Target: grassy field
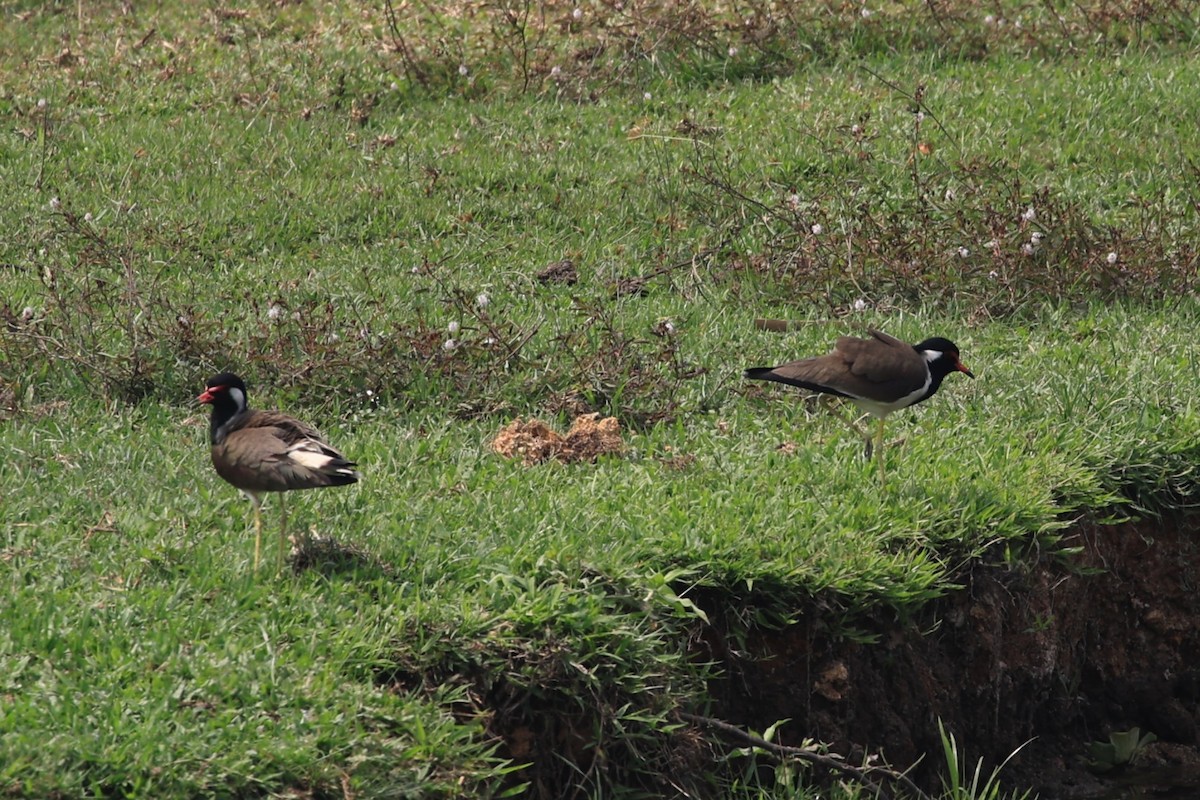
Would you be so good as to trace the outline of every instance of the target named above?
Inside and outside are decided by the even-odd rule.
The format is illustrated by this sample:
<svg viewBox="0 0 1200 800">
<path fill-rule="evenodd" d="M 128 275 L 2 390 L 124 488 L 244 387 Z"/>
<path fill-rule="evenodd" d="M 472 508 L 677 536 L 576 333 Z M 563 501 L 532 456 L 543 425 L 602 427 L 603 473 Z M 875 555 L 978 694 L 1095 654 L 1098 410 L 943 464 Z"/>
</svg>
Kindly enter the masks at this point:
<svg viewBox="0 0 1200 800">
<path fill-rule="evenodd" d="M 1200 380 L 1194 352 L 1197 219 L 1195 21 L 1171 2 L 1145 18 L 1119 3 L 1029 6 L 997 4 L 778 5 L 771 16 L 723 6 L 466 4 L 447 9 L 347 3 L 226 5 L 2 4 L 0 197 L 0 532 L 0 795 L 18 797 L 468 796 L 662 793 L 683 773 L 700 796 L 812 796 L 802 782 L 760 785 L 744 759 L 679 766 L 700 752 L 674 712 L 705 712 L 707 670 L 687 649 L 706 625 L 784 625 L 817 602 L 846 637 L 877 609 L 908 610 L 953 588 L 954 575 L 974 559 L 1013 564 L 1060 547 L 1058 533 L 1075 518 L 1153 513 L 1194 503 L 1200 442 Z M 253 402 L 315 421 L 365 472 L 360 486 L 290 496 L 293 528 L 317 537 L 287 575 L 251 574 L 250 508 L 208 465 L 206 415 L 193 401 L 207 375 L 228 367 L 247 377 Z M 977 381 L 949 379 L 936 399 L 893 418 L 885 486 L 845 428 L 786 390 L 744 384 L 740 370 L 824 351 L 838 335 L 873 326 L 913 341 L 936 334 L 956 340 Z M 562 427 L 584 410 L 618 417 L 627 449 L 594 463 L 526 466 L 493 454 L 489 442 L 514 417 L 540 416 Z M 758 316 L 797 321 L 783 336 L 755 328 Z M 529 741 L 556 742 L 559 758 L 537 759 Z M 570 259 L 574 282 L 539 274 Z M 268 498 L 265 523 L 273 532 L 279 504 Z"/>
</svg>

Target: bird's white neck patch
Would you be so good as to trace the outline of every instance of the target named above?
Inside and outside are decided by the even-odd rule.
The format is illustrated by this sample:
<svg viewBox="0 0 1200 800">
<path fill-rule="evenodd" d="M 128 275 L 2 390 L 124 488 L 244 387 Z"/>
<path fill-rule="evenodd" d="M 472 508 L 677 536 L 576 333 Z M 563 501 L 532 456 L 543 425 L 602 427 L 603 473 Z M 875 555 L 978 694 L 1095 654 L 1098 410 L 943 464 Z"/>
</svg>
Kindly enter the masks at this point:
<svg viewBox="0 0 1200 800">
<path fill-rule="evenodd" d="M 241 389 L 234 387 L 228 388 L 228 393 L 239 411 L 246 409 L 246 399 L 245 394 Z"/>
<path fill-rule="evenodd" d="M 933 363 L 942 358 L 944 354 L 943 351 L 935 350 L 923 350 L 922 354 L 927 363 Z"/>
</svg>

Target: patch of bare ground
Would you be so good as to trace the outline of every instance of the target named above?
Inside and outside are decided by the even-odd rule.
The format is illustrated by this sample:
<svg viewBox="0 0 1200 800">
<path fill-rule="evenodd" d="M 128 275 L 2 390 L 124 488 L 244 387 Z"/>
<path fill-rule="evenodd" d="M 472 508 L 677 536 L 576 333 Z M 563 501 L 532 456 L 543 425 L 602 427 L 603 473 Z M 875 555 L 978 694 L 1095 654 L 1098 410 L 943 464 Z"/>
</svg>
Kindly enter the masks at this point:
<svg viewBox="0 0 1200 800">
<path fill-rule="evenodd" d="M 1158 736 L 1135 769 L 1182 765 L 1190 775 L 1200 775 L 1196 721 L 1200 718 L 1200 625 L 1200 515 L 1114 525 L 1080 524 L 1070 536 L 1082 551 L 1069 559 L 1046 557 L 1026 569 L 976 566 L 957 580 L 964 587 L 906 619 L 879 616 L 863 625 L 875 641 L 866 644 L 833 636 L 818 610 L 803 614 L 799 623 L 782 630 L 754 632 L 735 646 L 735 631 L 712 629 L 702 647 L 725 668 L 723 676 L 711 686 L 716 716 L 760 731 L 780 719 L 792 720 L 779 730 L 779 743 L 798 745 L 805 736 L 827 742 L 854 761 L 865 751 L 881 752 L 891 764 L 902 767 L 924 759 L 914 772 L 918 782 L 934 789 L 942 760 L 936 720 L 942 719 L 971 757 L 998 764 L 1030 738 L 1037 737 L 1004 771 L 1006 787 L 1035 787 L 1044 799 L 1094 796 L 1111 778 L 1099 778 L 1087 769 L 1087 744 L 1137 726 Z"/>
</svg>

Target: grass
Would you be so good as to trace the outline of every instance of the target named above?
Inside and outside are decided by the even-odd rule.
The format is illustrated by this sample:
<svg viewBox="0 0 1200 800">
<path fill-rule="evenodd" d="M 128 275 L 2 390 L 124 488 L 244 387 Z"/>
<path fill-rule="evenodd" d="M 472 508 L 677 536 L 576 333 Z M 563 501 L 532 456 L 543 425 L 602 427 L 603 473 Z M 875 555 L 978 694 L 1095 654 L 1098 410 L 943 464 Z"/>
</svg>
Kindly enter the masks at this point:
<svg viewBox="0 0 1200 800">
<path fill-rule="evenodd" d="M 780 625 L 818 606 L 841 636 L 862 636 L 855 622 L 883 609 L 902 613 L 947 591 L 979 559 L 1017 564 L 1037 551 L 1067 551 L 1060 532 L 1078 516 L 1156 513 L 1194 503 L 1197 429 L 1194 148 L 1183 111 L 1200 101 L 1186 74 L 1196 27 L 1175 5 L 1153 27 L 1129 14 L 1003 7 L 1024 34 L 965 2 L 915 16 L 887 7 L 864 19 L 854 8 L 811 17 L 798 6 L 745 41 L 719 5 L 688 19 L 635 4 L 618 27 L 612 6 L 587 7 L 585 24 L 530 25 L 519 49 L 499 5 L 436 19 L 420 9 L 393 30 L 383 9 L 347 5 L 157 9 L 137 16 L 64 6 L 17 12 L 1 56 L 0 108 L 14 120 L 0 139 L 5 236 L 0 237 L 0 439 L 3 443 L 0 633 L 0 790 L 11 796 L 489 796 L 504 791 L 664 792 L 666 776 L 691 775 L 695 792 L 755 794 L 739 764 L 722 773 L 671 714 L 704 707 L 707 670 L 686 648 L 706 625 Z M 207 465 L 204 416 L 191 402 L 206 374 L 228 367 L 247 376 L 254 403 L 314 419 L 366 472 L 362 485 L 291 498 L 292 523 L 353 548 L 288 577 L 250 576 L 249 508 Z M 824 351 L 837 335 L 873 325 L 908 339 L 950 336 L 980 380 L 949 380 L 935 400 L 894 418 L 886 488 L 843 427 L 784 390 L 743 385 L 740 369 Z M 519 414 L 564 419 L 586 409 L 619 416 L 629 452 L 589 465 L 519 466 L 487 447 L 502 423 Z M 565 257 L 577 265 L 577 284 L 542 283 L 536 273 Z M 783 337 L 754 329 L 755 317 L 783 316 L 803 323 Z M 788 20 L 821 24 L 791 49 Z M 558 759 L 536 759 L 528 742 L 556 742 Z"/>
<path fill-rule="evenodd" d="M 1001 765 L 985 776 L 982 759 L 972 768 L 969 761 L 961 752 L 953 734 L 947 731 L 940 721 L 938 727 L 948 774 L 944 781 L 945 795 L 950 798 L 962 798 L 972 800 L 998 800 L 1005 797 L 1010 797 L 1014 800 L 1026 800 L 1030 796 L 1029 792 L 1015 792 L 1007 795 L 1000 786 L 999 778 L 1003 769 L 1026 745 L 1022 743 Z"/>
</svg>

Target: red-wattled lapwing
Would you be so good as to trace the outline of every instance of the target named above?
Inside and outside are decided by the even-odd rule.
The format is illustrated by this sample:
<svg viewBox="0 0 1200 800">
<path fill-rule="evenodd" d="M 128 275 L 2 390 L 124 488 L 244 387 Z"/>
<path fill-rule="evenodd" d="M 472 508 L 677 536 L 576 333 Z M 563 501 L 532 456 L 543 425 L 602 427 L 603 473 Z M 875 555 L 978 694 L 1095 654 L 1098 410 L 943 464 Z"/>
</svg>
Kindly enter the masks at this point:
<svg viewBox="0 0 1200 800">
<path fill-rule="evenodd" d="M 957 346 L 945 338 L 936 337 L 911 345 L 880 331 L 870 330 L 871 338 L 839 337 L 831 354 L 794 361 L 772 368 L 752 368 L 745 371 L 746 378 L 779 382 L 824 394 L 847 398 L 864 412 L 879 419 L 874 445 L 866 435 L 868 459 L 873 452 L 880 462 L 881 476 L 884 468 L 881 454 L 886 417 L 893 412 L 919 403 L 934 395 L 947 375 L 958 370 L 973 379 L 973 374 L 960 360 Z"/>
<path fill-rule="evenodd" d="M 225 372 L 208 379 L 197 401 L 213 406 L 210 427 L 211 460 L 218 474 L 250 499 L 253 504 L 256 535 L 254 568 L 257 572 L 260 559 L 262 525 L 260 513 L 262 497 L 265 493 L 351 484 L 359 481 L 360 475 L 340 452 L 326 443 L 315 429 L 301 421 L 278 412 L 253 410 L 248 407 L 246 385 L 237 375 Z M 281 519 L 278 566 L 282 567 L 286 536 L 286 514 L 282 494 L 280 500 Z"/>
</svg>

